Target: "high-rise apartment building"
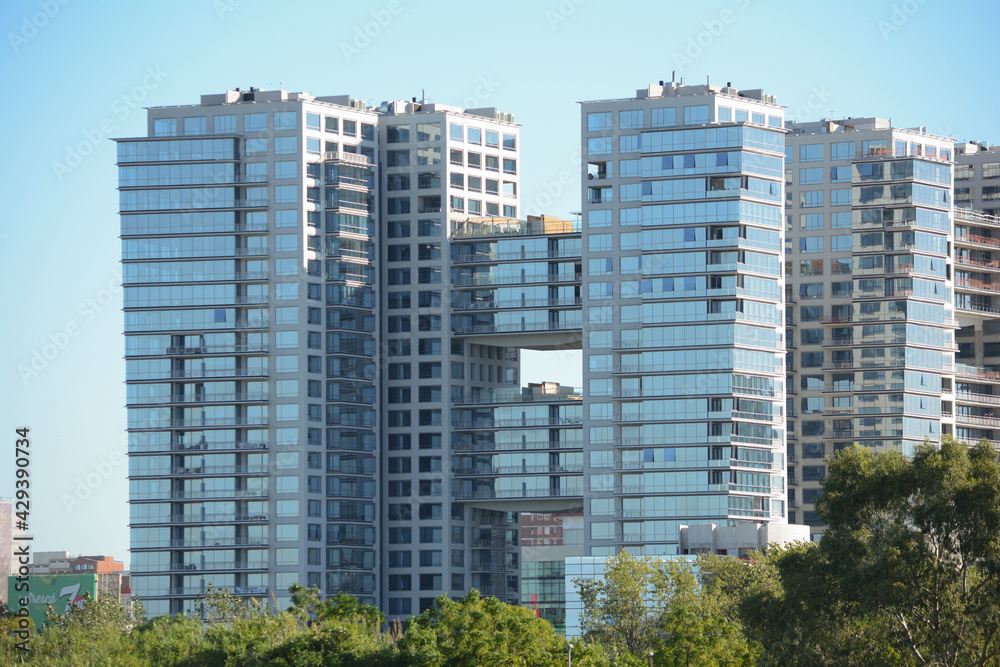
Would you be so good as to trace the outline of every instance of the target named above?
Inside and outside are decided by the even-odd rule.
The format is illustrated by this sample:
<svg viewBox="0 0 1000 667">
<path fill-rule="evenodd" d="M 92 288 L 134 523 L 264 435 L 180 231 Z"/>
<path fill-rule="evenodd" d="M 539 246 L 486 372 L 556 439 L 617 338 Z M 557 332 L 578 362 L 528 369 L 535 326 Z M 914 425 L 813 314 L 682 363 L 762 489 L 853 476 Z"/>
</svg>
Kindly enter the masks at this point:
<svg viewBox="0 0 1000 667">
<path fill-rule="evenodd" d="M 1000 215 L 1000 146 L 990 146 L 984 143 L 972 142 L 958 142 L 955 146 L 955 171 L 954 175 L 955 195 L 955 207 L 960 208 L 970 208 L 988 215 Z"/>
<path fill-rule="evenodd" d="M 399 616 L 418 612 L 442 593 L 462 593 L 471 588 L 518 600 L 517 514 L 535 506 L 579 510 L 581 394 L 555 385 L 520 388 L 518 348 L 579 343 L 579 227 L 550 217 L 519 222 L 519 129 L 511 116 L 492 109 L 462 109 L 421 101 L 391 101 L 374 108 L 353 99 L 251 89 L 204 96 L 200 105 L 150 108 L 147 137 L 118 140 L 125 296 L 132 551 L 136 588 L 151 616 L 190 610 L 209 584 L 243 595 L 274 594 L 282 606 L 292 582 L 352 593 Z"/>
<path fill-rule="evenodd" d="M 519 513 L 582 514 L 582 554 L 602 558 L 622 549 L 650 555 L 679 553 L 680 525 L 796 522 L 822 530 L 814 507 L 827 456 L 850 443 L 908 452 L 926 437 L 1000 440 L 1000 339 L 992 293 L 1000 280 L 1000 218 L 952 208 L 952 161 L 984 207 L 993 175 L 992 152 L 917 130 L 897 128 L 877 118 L 787 124 L 775 98 L 758 90 L 660 82 L 629 98 L 582 103 L 582 220 L 522 216 L 519 126 L 494 108 L 464 109 L 413 99 L 370 106 L 353 99 L 251 89 L 203 96 L 199 105 L 150 108 L 147 136 L 118 140 L 127 371 L 133 589 L 151 616 L 188 611 L 210 586 L 285 603 L 292 582 L 351 593 L 397 617 L 421 612 L 440 594 L 460 595 L 472 588 L 514 603 L 558 575 L 550 554 L 521 552 Z M 583 349 L 583 387 L 521 384 L 522 350 Z M 522 591 L 522 557 L 532 563 Z"/>
<path fill-rule="evenodd" d="M 825 458 L 854 443 L 880 451 L 890 449 L 909 454 L 924 439 L 938 440 L 942 432 L 954 432 L 953 409 L 955 335 L 954 287 L 949 247 L 953 240 L 951 204 L 953 141 L 918 128 L 897 128 L 881 118 L 848 118 L 786 125 L 786 305 L 789 521 L 823 528 L 814 506 L 826 468 Z"/>
<path fill-rule="evenodd" d="M 376 112 L 346 97 L 324 98 L 251 89 L 204 96 L 200 105 L 149 109 L 148 137 L 118 140 L 122 232 L 130 468 L 131 542 L 135 588 L 151 616 L 195 610 L 194 601 L 210 584 L 239 594 L 260 595 L 274 591 L 282 604 L 292 582 L 356 591 L 365 601 L 376 601 L 377 491 L 381 467 L 376 446 L 381 402 L 376 385 L 379 339 L 374 253 L 376 216 L 379 210 L 374 165 L 378 144 Z"/>
<path fill-rule="evenodd" d="M 771 95 L 726 86 L 661 84 L 639 90 L 633 99 L 585 102 L 582 106 L 583 202 L 583 338 L 586 554 L 609 555 L 621 548 L 648 554 L 675 554 L 680 524 L 785 521 L 785 494 L 783 276 L 783 184 L 784 112 Z"/>
</svg>

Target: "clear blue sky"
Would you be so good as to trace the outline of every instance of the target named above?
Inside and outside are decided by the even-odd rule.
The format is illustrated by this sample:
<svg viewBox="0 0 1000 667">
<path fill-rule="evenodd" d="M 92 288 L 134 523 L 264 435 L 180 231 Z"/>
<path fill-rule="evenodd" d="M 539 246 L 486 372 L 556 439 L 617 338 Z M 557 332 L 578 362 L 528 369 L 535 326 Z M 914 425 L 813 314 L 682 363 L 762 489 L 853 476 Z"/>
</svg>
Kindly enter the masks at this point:
<svg viewBox="0 0 1000 667">
<path fill-rule="evenodd" d="M 0 71 L 4 88 L 4 214 L 0 219 L 0 258 L 4 307 L 0 364 L 0 444 L 0 498 L 14 495 L 14 428 L 29 425 L 33 440 L 31 526 L 35 549 L 107 554 L 127 560 L 124 374 L 116 179 L 113 144 L 105 138 L 145 134 L 144 106 L 198 103 L 200 94 L 253 86 L 323 94 L 346 94 L 374 102 L 422 95 L 445 104 L 491 106 L 514 114 L 522 129 L 522 191 L 526 213 L 566 214 L 578 209 L 579 100 L 632 96 L 635 89 L 677 73 L 690 83 L 731 81 L 737 88 L 762 88 L 789 107 L 789 118 L 879 115 L 901 126 L 925 125 L 932 132 L 999 143 L 996 29 L 1000 13 L 997 2 L 921 0 L 820 3 L 777 0 L 714 0 L 699 2 L 564 0 L 509 0 L 499 3 L 416 0 L 272 3 L 261 0 L 181 0 L 165 3 L 64 0 L 6 0 L 0 7 Z M 579 384 L 579 374 L 565 374 L 568 356 L 531 363 L 541 377 Z"/>
</svg>

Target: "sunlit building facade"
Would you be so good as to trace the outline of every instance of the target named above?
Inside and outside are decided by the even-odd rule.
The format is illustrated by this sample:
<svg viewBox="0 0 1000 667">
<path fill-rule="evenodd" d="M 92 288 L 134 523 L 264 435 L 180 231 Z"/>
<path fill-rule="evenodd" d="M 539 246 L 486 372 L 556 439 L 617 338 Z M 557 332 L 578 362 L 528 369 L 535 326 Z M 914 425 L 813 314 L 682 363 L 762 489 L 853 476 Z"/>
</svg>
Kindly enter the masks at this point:
<svg viewBox="0 0 1000 667">
<path fill-rule="evenodd" d="M 786 325 L 788 388 L 788 470 L 790 522 L 809 524 L 817 535 L 823 526 L 815 507 L 829 456 L 856 442 L 875 451 L 895 450 L 910 455 L 918 443 L 954 431 L 955 316 L 950 245 L 952 241 L 952 141 L 919 128 L 897 128 L 879 117 L 788 124 L 786 139 Z"/>
<path fill-rule="evenodd" d="M 784 124 L 783 108 L 761 91 L 740 91 L 729 86 L 661 84 L 639 90 L 633 99 L 586 102 L 582 104 L 583 202 L 583 314 L 585 477 L 586 554 L 609 555 L 621 548 L 648 554 L 677 554 L 679 524 L 785 521 L 784 367 L 782 254 L 785 240 L 782 221 Z"/>
</svg>

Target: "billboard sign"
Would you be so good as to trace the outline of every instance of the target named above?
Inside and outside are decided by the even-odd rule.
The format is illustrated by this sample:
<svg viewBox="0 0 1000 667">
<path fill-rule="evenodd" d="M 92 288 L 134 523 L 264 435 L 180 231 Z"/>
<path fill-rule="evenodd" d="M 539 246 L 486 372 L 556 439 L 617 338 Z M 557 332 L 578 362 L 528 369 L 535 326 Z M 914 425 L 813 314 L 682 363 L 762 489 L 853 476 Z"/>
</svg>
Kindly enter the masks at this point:
<svg viewBox="0 0 1000 667">
<path fill-rule="evenodd" d="M 16 612 L 22 605 L 22 601 L 27 602 L 26 606 L 36 629 L 41 629 L 45 619 L 45 611 L 50 603 L 57 614 L 64 614 L 71 605 L 82 606 L 85 594 L 89 593 L 92 599 L 97 598 L 97 574 L 58 574 L 54 575 L 29 575 L 27 590 L 18 591 L 17 588 L 24 588 L 25 582 L 18 582 L 16 577 L 10 576 L 8 590 L 11 610 Z"/>
<path fill-rule="evenodd" d="M 0 576 L 5 578 L 9 575 L 13 573 L 11 569 L 13 514 L 13 504 L 8 501 L 0 501 Z M 0 603 L 9 604 L 8 600 L 7 589 L 5 585 L 0 584 Z"/>
</svg>

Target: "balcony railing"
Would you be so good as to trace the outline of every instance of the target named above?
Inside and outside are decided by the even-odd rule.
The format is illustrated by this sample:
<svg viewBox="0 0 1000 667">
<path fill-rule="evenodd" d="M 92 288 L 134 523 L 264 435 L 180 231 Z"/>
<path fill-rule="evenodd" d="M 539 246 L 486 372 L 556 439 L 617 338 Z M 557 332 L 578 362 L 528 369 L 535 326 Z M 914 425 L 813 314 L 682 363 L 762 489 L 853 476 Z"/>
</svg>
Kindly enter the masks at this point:
<svg viewBox="0 0 1000 667">
<path fill-rule="evenodd" d="M 268 497 L 268 491 L 259 489 L 255 490 L 223 489 L 195 490 L 190 489 L 186 490 L 162 490 L 157 492 L 143 493 L 133 493 L 131 499 L 136 501 L 153 500 L 213 499 L 263 499 Z"/>
<path fill-rule="evenodd" d="M 991 428 L 996 428 L 1000 427 L 1000 418 L 982 415 L 972 415 L 959 413 L 955 415 L 956 423 L 977 425 L 978 426 L 985 426 Z"/>
<path fill-rule="evenodd" d="M 255 377 L 268 375 L 268 370 L 264 369 L 253 369 L 241 368 L 239 369 L 180 369 L 170 371 L 169 377 L 177 379 L 184 378 L 217 378 L 240 377 Z"/>
<path fill-rule="evenodd" d="M 246 522 L 260 523 L 269 521 L 266 513 L 251 514 L 237 513 L 207 513 L 205 514 L 193 514 L 171 515 L 168 523 L 213 523 Z M 158 523 L 152 521 L 146 523 Z"/>
<path fill-rule="evenodd" d="M 993 405 L 1000 405 L 1000 395 L 986 394 L 958 391 L 955 396 L 958 401 L 981 403 L 985 403 Z"/>
<path fill-rule="evenodd" d="M 538 441 L 525 441 L 520 442 L 478 443 L 452 443 L 452 450 L 458 452 L 489 452 L 512 451 L 543 450 L 550 449 L 582 449 L 584 443 L 580 442 Z"/>
<path fill-rule="evenodd" d="M 241 418 L 229 417 L 222 418 L 158 419 L 137 421 L 128 423 L 128 428 L 141 429 L 157 428 L 155 429 L 170 428 L 208 427 L 227 426 L 267 426 L 267 418 L 259 417 L 247 417 Z"/>
<path fill-rule="evenodd" d="M 452 223 L 452 237 L 513 236 L 545 235 L 560 234 L 579 234 L 582 230 L 582 225 L 580 221 L 568 221 L 552 218 L 545 218 L 527 221 L 495 217 L 497 218 L 472 218 L 462 221 L 456 221 Z"/>
<path fill-rule="evenodd" d="M 963 264 L 991 269 L 1000 269 L 1000 260 L 979 260 L 959 255 L 955 257 L 955 262 L 958 264 Z"/>
<path fill-rule="evenodd" d="M 581 259 L 581 252 L 574 250 L 564 249 L 560 250 L 546 250 L 498 253 L 479 253 L 461 256 L 452 260 L 453 264 L 482 263 L 513 261 L 525 261 L 543 259 Z"/>
<path fill-rule="evenodd" d="M 244 587 L 226 587 L 213 587 L 214 590 L 226 591 L 238 595 L 267 595 L 271 590 L 266 586 Z M 208 591 L 207 584 L 202 586 L 184 587 L 170 587 L 168 595 L 199 596 L 204 596 Z M 155 594 L 150 597 L 156 597 Z"/>
<path fill-rule="evenodd" d="M 582 417 L 536 417 L 526 418 L 494 419 L 490 418 L 467 421 L 459 421 L 453 424 L 454 429 L 476 429 L 506 427 L 513 428 L 544 426 L 577 426 L 582 425 Z"/>
<path fill-rule="evenodd" d="M 534 283 L 549 283 L 580 282 L 583 274 L 575 273 L 542 273 L 544 274 L 495 276 L 487 274 L 462 275 L 453 284 L 457 286 L 486 287 L 498 285 L 518 285 Z"/>
<path fill-rule="evenodd" d="M 578 465 L 544 465 L 502 466 L 498 467 L 488 466 L 473 468 L 456 468 L 453 474 L 467 476 L 485 476 L 518 474 L 581 473 L 583 469 L 582 463 Z"/>
<path fill-rule="evenodd" d="M 227 475 L 261 475 L 268 474 L 268 465 L 251 465 L 237 466 L 204 466 L 182 467 L 172 467 L 142 470 L 130 474 L 128 478 L 149 477 L 184 476 L 204 475 L 208 476 Z"/>
<path fill-rule="evenodd" d="M 470 398 L 466 400 L 455 401 L 455 405 L 466 404 L 526 403 L 577 402 L 582 400 L 583 387 L 574 387 L 569 392 L 557 393 L 543 393 L 535 392 L 524 389 L 499 389 L 473 390 Z"/>
<path fill-rule="evenodd" d="M 501 490 L 483 489 L 472 492 L 455 492 L 452 497 L 457 500 L 475 500 L 537 498 L 560 497 L 580 497 L 582 492 L 575 490 L 558 488 L 560 489 L 523 489 Z"/>
<path fill-rule="evenodd" d="M 199 549 L 217 547 L 225 548 L 240 547 L 268 547 L 268 542 L 267 538 L 229 537 L 221 537 L 213 538 L 207 537 L 196 539 L 184 539 L 152 540 L 132 545 L 132 549 L 194 548 Z"/>
<path fill-rule="evenodd" d="M 261 345 L 223 345 L 201 346 L 184 347 L 178 346 L 168 347 L 165 354 L 172 355 L 189 355 L 222 354 L 266 353 L 270 350 L 268 345 L 265 344 Z"/>
<path fill-rule="evenodd" d="M 476 325 L 454 328 L 453 333 L 460 335 L 466 335 L 496 333 L 534 332 L 536 333 L 552 331 L 581 331 L 581 324 L 577 322 L 529 322 L 522 324 L 486 325 Z"/>
<path fill-rule="evenodd" d="M 212 394 L 210 395 L 177 395 L 171 396 L 167 402 L 174 403 L 222 403 L 245 402 L 267 402 L 269 399 L 266 393 L 255 392 L 255 393 Z"/>
<path fill-rule="evenodd" d="M 996 283 L 977 279 L 955 276 L 955 284 L 956 288 L 967 288 L 991 291 L 996 291 L 1000 292 L 1000 283 Z"/>
<path fill-rule="evenodd" d="M 349 153 L 338 151 L 324 152 L 324 161 L 333 161 L 342 162 L 364 167 L 371 166 L 371 163 L 366 155 L 355 153 Z"/>
<path fill-rule="evenodd" d="M 210 571 L 233 570 L 265 570 L 269 567 L 267 561 L 252 561 L 248 562 L 234 561 L 221 561 L 217 562 L 195 563 L 174 563 L 169 568 L 174 571 L 198 571 L 203 572 Z"/>
<path fill-rule="evenodd" d="M 566 298 L 551 298 L 477 302 L 459 305 L 454 309 L 459 311 L 534 308 L 572 307 L 582 305 L 582 299 L 578 297 L 568 297 Z"/>
</svg>

